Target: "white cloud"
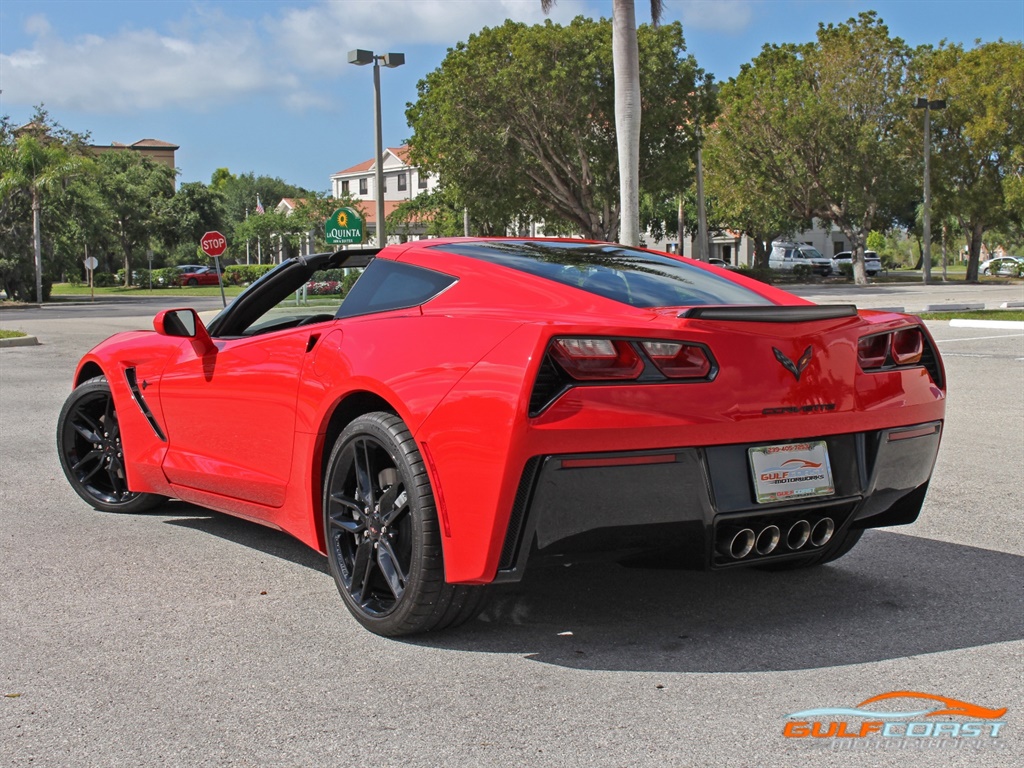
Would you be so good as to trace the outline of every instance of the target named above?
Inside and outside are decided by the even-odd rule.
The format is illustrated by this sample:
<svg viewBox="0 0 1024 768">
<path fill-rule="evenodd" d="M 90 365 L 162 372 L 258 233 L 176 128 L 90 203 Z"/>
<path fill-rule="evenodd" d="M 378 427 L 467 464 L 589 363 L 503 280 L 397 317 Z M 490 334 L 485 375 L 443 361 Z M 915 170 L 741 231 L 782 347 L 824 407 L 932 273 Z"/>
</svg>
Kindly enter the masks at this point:
<svg viewBox="0 0 1024 768">
<path fill-rule="evenodd" d="M 312 5 L 272 4 L 255 6 L 270 11 L 257 21 L 225 14 L 240 7 L 192 5 L 181 18 L 165 23 L 162 30 L 127 27 L 108 33 L 61 38 L 44 15 L 32 15 L 23 26 L 33 42 L 24 48 L 0 54 L 0 86 L 8 103 L 45 104 L 52 109 L 73 109 L 87 112 L 129 114 L 137 110 L 169 108 L 209 112 L 218 106 L 256 95 L 266 96 L 269 108 L 279 107 L 300 110 L 331 104 L 327 94 L 316 93 L 314 80 L 329 80 L 351 72 L 346 53 L 356 47 L 382 52 L 426 44 L 452 46 L 484 27 L 500 25 L 507 18 L 535 24 L 544 21 L 540 0 L 331 0 Z M 610 3 L 558 0 L 549 18 L 563 24 L 580 13 L 594 16 L 610 12 Z"/>
<path fill-rule="evenodd" d="M 27 33 L 34 36 L 39 36 L 47 34 L 51 31 L 51 26 L 47 18 L 43 15 L 37 14 L 26 19 L 24 26 Z"/>
<path fill-rule="evenodd" d="M 207 111 L 219 104 L 262 91 L 286 91 L 298 88 L 298 78 L 273 66 L 262 53 L 267 49 L 245 22 L 229 26 L 203 25 L 191 38 L 161 34 L 153 30 L 123 30 L 108 36 L 86 35 L 67 41 L 54 35 L 42 17 L 33 17 L 26 30 L 36 35 L 32 47 L 0 55 L 0 69 L 5 100 L 30 104 L 46 103 L 50 108 L 67 108 L 100 113 L 128 113 L 142 109 L 178 107 Z"/>
<path fill-rule="evenodd" d="M 300 66 L 325 73 L 344 71 L 347 51 L 360 48 L 382 52 L 420 44 L 453 46 L 486 26 L 500 26 L 507 18 L 531 24 L 540 23 L 546 18 L 541 9 L 540 0 L 375 0 L 330 0 L 307 8 L 286 10 L 279 19 L 267 20 L 278 36 L 278 42 L 288 53 L 290 60 Z M 548 18 L 563 24 L 578 14 L 589 12 L 590 6 L 581 0 L 558 0 Z"/>
<path fill-rule="evenodd" d="M 684 0 L 681 4 L 681 18 L 684 25 L 684 30 L 691 27 L 703 29 L 737 33 L 743 31 L 751 22 L 753 15 L 752 0 Z"/>
</svg>

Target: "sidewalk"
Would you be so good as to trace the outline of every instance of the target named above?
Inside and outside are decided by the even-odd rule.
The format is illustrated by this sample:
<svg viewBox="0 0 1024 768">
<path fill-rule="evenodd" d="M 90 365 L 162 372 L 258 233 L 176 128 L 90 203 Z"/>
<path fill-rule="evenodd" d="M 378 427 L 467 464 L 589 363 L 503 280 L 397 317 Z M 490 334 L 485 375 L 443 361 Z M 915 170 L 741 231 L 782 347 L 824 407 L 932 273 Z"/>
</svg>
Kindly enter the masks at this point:
<svg viewBox="0 0 1024 768">
<path fill-rule="evenodd" d="M 852 303 L 863 309 L 891 309 L 912 313 L 969 307 L 975 309 L 998 309 L 1006 305 L 1024 309 L 1024 284 L 988 285 L 973 285 L 960 282 L 939 283 L 929 285 L 908 283 L 893 283 L 859 286 L 847 284 L 839 285 L 797 285 L 780 287 L 798 296 L 820 304 Z"/>
</svg>

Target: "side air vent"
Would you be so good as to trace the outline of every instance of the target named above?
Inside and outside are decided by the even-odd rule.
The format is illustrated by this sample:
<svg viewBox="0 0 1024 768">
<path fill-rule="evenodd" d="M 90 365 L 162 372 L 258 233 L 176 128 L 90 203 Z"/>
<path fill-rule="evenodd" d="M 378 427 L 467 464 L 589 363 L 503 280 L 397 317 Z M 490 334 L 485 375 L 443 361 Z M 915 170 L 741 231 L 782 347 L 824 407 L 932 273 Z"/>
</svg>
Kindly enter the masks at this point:
<svg viewBox="0 0 1024 768">
<path fill-rule="evenodd" d="M 537 472 L 541 457 L 533 457 L 526 463 L 513 505 L 499 563 L 499 570 L 509 570 L 516 565 L 519 549 L 522 544 L 521 539 L 531 493 L 536 481 Z"/>
<path fill-rule="evenodd" d="M 125 370 L 125 377 L 131 392 L 136 403 L 139 408 L 160 440 L 166 442 L 166 438 L 160 427 L 156 421 L 142 393 L 137 381 L 136 369 L 132 367 Z"/>
<path fill-rule="evenodd" d="M 538 415 L 546 408 L 560 395 L 564 392 L 569 383 L 567 375 L 556 365 L 549 354 L 545 354 L 543 361 L 538 371 L 537 376 L 531 396 L 529 408 L 529 415 L 533 417 Z"/>
<path fill-rule="evenodd" d="M 936 386 L 944 390 L 945 388 L 943 369 L 933 346 L 926 334 L 925 334 L 922 354 L 920 364 L 925 367 Z"/>
</svg>

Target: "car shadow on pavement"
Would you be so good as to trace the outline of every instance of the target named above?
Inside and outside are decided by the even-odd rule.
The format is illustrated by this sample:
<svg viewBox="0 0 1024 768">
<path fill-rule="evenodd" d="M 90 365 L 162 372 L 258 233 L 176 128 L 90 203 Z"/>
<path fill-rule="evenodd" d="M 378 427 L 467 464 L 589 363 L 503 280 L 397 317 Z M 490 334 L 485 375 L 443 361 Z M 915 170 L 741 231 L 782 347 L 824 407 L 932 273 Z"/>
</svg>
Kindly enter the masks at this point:
<svg viewBox="0 0 1024 768">
<path fill-rule="evenodd" d="M 203 532 L 212 535 L 325 574 L 329 574 L 326 558 L 322 555 L 286 533 L 262 525 L 224 514 L 217 513 L 185 502 L 172 501 L 157 511 L 162 515 L 172 516 L 166 523 Z"/>
<path fill-rule="evenodd" d="M 712 572 L 626 567 L 612 563 L 530 564 L 521 583 L 496 587 L 480 617 L 453 630 L 399 640 L 408 644 L 447 650 L 522 655 L 541 662 L 582 670 L 699 672 L 778 671 L 823 668 L 975 647 L 1024 639 L 1024 557 L 886 531 L 867 531 L 853 552 L 831 565 L 801 571 L 769 572 L 746 568 Z M 327 575 L 326 558 L 283 532 L 179 502 L 160 510 L 170 524 L 207 533 Z"/>
<path fill-rule="evenodd" d="M 1024 639 L 1024 557 L 890 532 L 868 531 L 854 551 L 831 565 L 803 571 L 770 572 L 748 569 L 714 572 L 649 570 L 594 563 L 529 568 L 522 583 L 498 588 L 478 620 L 440 635 L 409 639 L 413 643 L 450 650 L 524 654 L 537 661 L 577 669 L 628 671 L 729 672 L 800 670 L 863 663 Z"/>
</svg>

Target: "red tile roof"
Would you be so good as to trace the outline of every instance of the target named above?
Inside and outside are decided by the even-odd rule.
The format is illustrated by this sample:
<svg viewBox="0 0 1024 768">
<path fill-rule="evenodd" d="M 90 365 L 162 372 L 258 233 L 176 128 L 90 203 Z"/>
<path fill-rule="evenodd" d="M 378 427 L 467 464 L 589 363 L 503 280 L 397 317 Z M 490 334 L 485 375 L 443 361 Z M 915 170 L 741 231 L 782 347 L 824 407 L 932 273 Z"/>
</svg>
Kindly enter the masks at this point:
<svg viewBox="0 0 1024 768">
<path fill-rule="evenodd" d="M 349 168 L 339 171 L 335 175 L 364 172 L 374 167 L 376 159 L 372 158 Z M 404 145 L 399 147 L 387 148 L 386 151 L 391 153 L 403 163 L 408 165 L 409 149 L 408 145 Z"/>
</svg>

